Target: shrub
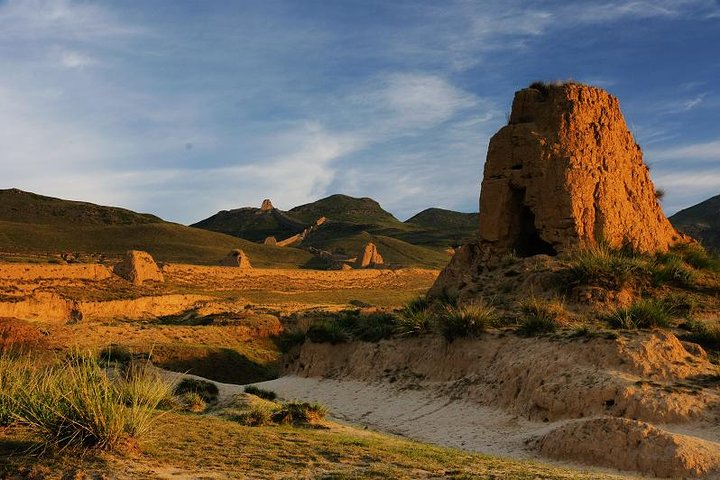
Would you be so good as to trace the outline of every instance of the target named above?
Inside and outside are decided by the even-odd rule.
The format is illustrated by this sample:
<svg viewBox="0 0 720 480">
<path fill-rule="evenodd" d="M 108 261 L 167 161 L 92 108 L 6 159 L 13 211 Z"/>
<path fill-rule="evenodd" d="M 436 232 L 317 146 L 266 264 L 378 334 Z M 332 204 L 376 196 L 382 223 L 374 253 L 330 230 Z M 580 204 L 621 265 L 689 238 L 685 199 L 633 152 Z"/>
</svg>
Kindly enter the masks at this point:
<svg viewBox="0 0 720 480">
<path fill-rule="evenodd" d="M 275 400 L 277 398 L 277 394 L 273 391 L 262 389 L 253 385 L 249 385 L 244 387 L 244 392 L 249 394 L 254 395 L 263 399 L 271 401 Z"/>
<path fill-rule="evenodd" d="M 493 307 L 480 303 L 473 303 L 458 307 L 446 306 L 441 311 L 438 317 L 437 325 L 441 333 L 447 341 L 452 341 L 457 338 L 470 336 L 473 337 L 479 336 L 496 318 L 496 313 Z"/>
<path fill-rule="evenodd" d="M 432 330 L 433 320 L 433 313 L 431 309 L 416 310 L 407 308 L 402 311 L 397 319 L 395 330 L 396 333 L 400 335 L 419 335 L 430 332 Z"/>
<path fill-rule="evenodd" d="M 622 307 L 616 309 L 608 315 L 603 318 L 612 328 L 631 329 L 643 329 L 659 327 L 668 329 L 671 325 L 670 320 L 670 315 L 665 305 L 661 300 L 653 299 L 642 299 L 627 307 Z"/>
<path fill-rule="evenodd" d="M 323 419 L 327 415 L 328 411 L 325 406 L 315 403 L 300 402 L 295 401 L 284 403 L 280 408 L 272 413 L 271 417 L 273 421 L 280 424 L 299 425 L 304 425 L 311 424 Z"/>
<path fill-rule="evenodd" d="M 18 390 L 15 407 L 17 418 L 40 435 L 46 444 L 59 447 L 70 446 L 94 447 L 104 449 L 113 449 L 129 438 L 139 438 L 148 433 L 153 423 L 161 413 L 156 409 L 170 391 L 169 385 L 146 369 L 137 369 L 122 375 L 118 378 L 111 379 L 95 358 L 89 355 L 74 354 L 58 365 L 30 370 L 28 381 Z"/>
<path fill-rule="evenodd" d="M 173 391 L 175 395 L 180 396 L 186 393 L 191 392 L 198 393 L 206 403 L 211 403 L 217 400 L 219 390 L 216 384 L 207 380 L 191 378 L 184 378 L 176 385 Z"/>
<path fill-rule="evenodd" d="M 567 314 L 563 301 L 559 299 L 547 300 L 532 297 L 520 304 L 520 310 L 523 315 L 521 319 L 519 332 L 528 336 L 555 332 L 561 325 Z"/>
</svg>

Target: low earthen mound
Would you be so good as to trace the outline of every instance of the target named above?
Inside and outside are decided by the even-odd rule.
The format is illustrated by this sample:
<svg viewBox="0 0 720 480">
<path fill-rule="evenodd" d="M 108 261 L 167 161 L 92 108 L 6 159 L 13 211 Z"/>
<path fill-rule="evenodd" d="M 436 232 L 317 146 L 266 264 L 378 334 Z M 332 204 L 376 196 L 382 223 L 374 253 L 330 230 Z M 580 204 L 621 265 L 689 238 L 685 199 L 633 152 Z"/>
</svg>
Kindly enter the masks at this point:
<svg viewBox="0 0 720 480">
<path fill-rule="evenodd" d="M 220 264 L 223 266 L 238 267 L 242 269 L 251 269 L 252 267 L 249 257 L 243 251 L 239 249 L 235 249 L 230 252 L 225 258 L 221 260 Z"/>
<path fill-rule="evenodd" d="M 127 252 L 122 262 L 114 267 L 113 272 L 117 275 L 136 285 L 140 285 L 146 281 L 152 281 L 163 282 L 164 278 L 162 273 L 150 254 L 146 252 L 137 250 L 132 250 Z"/>
<path fill-rule="evenodd" d="M 384 261 L 377 248 L 374 243 L 367 243 L 358 255 L 354 264 L 355 268 L 376 268 L 384 265 Z"/>
<path fill-rule="evenodd" d="M 720 444 L 684 435 L 672 433 L 644 422 L 622 418 L 606 417 L 570 423 L 551 432 L 539 441 L 539 450 L 543 454 L 556 459 L 571 460 L 625 470 L 630 470 L 660 477 L 679 478 L 720 478 Z"/>
</svg>

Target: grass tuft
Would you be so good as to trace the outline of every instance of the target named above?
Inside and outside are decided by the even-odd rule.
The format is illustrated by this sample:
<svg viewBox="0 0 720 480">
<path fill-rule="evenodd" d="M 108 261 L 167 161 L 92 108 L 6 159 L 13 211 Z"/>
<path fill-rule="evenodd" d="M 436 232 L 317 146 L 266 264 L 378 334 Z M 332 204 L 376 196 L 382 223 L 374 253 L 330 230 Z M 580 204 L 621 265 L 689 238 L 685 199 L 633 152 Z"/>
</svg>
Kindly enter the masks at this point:
<svg viewBox="0 0 720 480">
<path fill-rule="evenodd" d="M 485 331 L 495 320 L 497 316 L 495 309 L 491 306 L 480 303 L 472 303 L 460 307 L 446 306 L 441 310 L 438 316 L 437 325 L 439 331 L 447 341 L 452 341 L 461 337 L 477 337 Z"/>
<path fill-rule="evenodd" d="M 670 314 L 665 303 L 661 300 L 650 298 L 652 299 L 640 299 L 628 307 L 619 307 L 603 318 L 612 328 L 623 329 L 638 329 L 661 328 L 667 328 L 671 327 Z"/>
<path fill-rule="evenodd" d="M 190 378 L 184 378 L 175 386 L 173 392 L 176 396 L 180 396 L 186 393 L 191 392 L 196 393 L 201 396 L 204 402 L 211 403 L 216 401 L 219 393 L 219 390 L 216 384 L 207 380 Z"/>
<path fill-rule="evenodd" d="M 520 323 L 519 333 L 528 336 L 532 336 L 547 333 L 553 333 L 564 324 L 567 315 L 567 311 L 563 301 L 559 299 L 546 300 L 534 297 L 520 303 L 520 309 L 522 316 Z"/>
<path fill-rule="evenodd" d="M 401 311 L 396 321 L 397 325 L 395 331 L 399 335 L 420 335 L 431 331 L 433 323 L 433 311 L 429 302 L 426 297 L 419 297 L 410 301 Z"/>
<path fill-rule="evenodd" d="M 170 385 L 146 367 L 130 368 L 123 372 L 116 372 L 112 379 L 95 358 L 88 354 L 73 354 L 58 364 L 41 367 L 26 359 L 5 359 L 0 362 L 0 377 L 8 380 L 8 370 L 14 370 L 13 385 L 3 385 L 3 393 L 0 398 L 6 398 L 6 392 L 14 391 L 11 407 L 11 416 L 38 434 L 46 446 L 58 448 L 71 447 L 88 447 L 111 450 L 130 439 L 138 439 L 149 433 L 155 420 L 163 413 L 157 409 L 170 397 Z"/>
</svg>

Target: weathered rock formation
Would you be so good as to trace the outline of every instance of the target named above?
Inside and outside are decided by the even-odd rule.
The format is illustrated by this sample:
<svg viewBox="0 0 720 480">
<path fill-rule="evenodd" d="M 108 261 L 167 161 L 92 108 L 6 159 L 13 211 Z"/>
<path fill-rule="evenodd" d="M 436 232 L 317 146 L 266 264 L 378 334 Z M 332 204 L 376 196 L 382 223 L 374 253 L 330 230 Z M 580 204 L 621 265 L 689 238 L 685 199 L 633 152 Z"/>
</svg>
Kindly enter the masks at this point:
<svg viewBox="0 0 720 480">
<path fill-rule="evenodd" d="M 354 264 L 355 268 L 372 268 L 384 265 L 384 261 L 377 248 L 374 243 L 367 243 L 358 255 Z"/>
<path fill-rule="evenodd" d="M 272 236 L 267 236 L 269 237 L 266 237 L 263 243 L 266 245 L 275 246 L 277 246 L 277 242 L 278 244 L 276 237 Z"/>
<path fill-rule="evenodd" d="M 628 130 L 616 98 L 599 88 L 573 83 L 560 85 L 533 84 L 538 88 L 527 88 L 516 92 L 509 121 L 490 141 L 480 196 L 480 240 L 488 243 L 498 252 L 515 251 L 520 257 L 543 253 L 552 255 L 575 248 L 593 246 L 601 242 L 616 248 L 627 246 L 642 252 L 667 251 L 672 245 L 685 240 L 671 225 L 661 210 L 641 150 Z"/>
<path fill-rule="evenodd" d="M 601 89 L 574 83 L 558 85 L 537 84 L 516 92 L 508 125 L 500 129 L 490 140 L 480 196 L 478 241 L 460 247 L 431 290 L 430 296 L 462 294 L 470 296 L 481 272 L 510 252 L 522 258 L 541 254 L 554 255 L 603 244 L 615 248 L 628 247 L 641 252 L 664 252 L 674 245 L 693 241 L 675 230 L 662 212 L 641 151 L 627 128 L 617 99 Z"/>
<path fill-rule="evenodd" d="M 132 250 L 127 252 L 123 261 L 114 267 L 113 272 L 117 275 L 136 285 L 139 285 L 146 281 L 152 281 L 163 282 L 165 278 L 150 254 L 146 252 L 137 250 Z"/>
<path fill-rule="evenodd" d="M 264 212 L 273 210 L 274 207 L 270 199 L 264 199 L 260 208 L 260 210 Z"/>
<path fill-rule="evenodd" d="M 221 260 L 220 264 L 223 266 L 238 267 L 242 269 L 251 269 L 252 267 L 248 256 L 242 250 L 238 249 L 233 249 L 227 256 Z"/>
</svg>

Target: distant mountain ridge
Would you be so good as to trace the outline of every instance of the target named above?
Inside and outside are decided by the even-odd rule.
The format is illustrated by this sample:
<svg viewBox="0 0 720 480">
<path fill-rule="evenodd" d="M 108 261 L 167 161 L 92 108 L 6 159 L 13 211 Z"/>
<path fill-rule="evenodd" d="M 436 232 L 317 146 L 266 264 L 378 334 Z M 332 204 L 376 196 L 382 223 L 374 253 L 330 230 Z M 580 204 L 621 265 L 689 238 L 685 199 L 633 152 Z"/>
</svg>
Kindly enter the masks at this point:
<svg viewBox="0 0 720 480">
<path fill-rule="evenodd" d="M 65 200 L 36 194 L 16 189 L 0 190 L 0 253 L 56 255 L 65 252 L 100 253 L 106 255 L 116 255 L 131 249 L 147 250 L 159 261 L 207 264 L 216 264 L 233 249 L 242 249 L 251 257 L 253 265 L 261 267 L 303 267 L 311 261 L 312 255 L 305 251 L 292 248 L 280 248 L 261 245 L 236 237 L 168 222 L 153 215 L 137 213 L 126 209 L 96 205 L 91 203 Z"/>
<path fill-rule="evenodd" d="M 275 237 L 278 241 L 295 236 L 299 237 L 293 245 L 314 250 L 320 250 L 342 255 L 354 255 L 368 242 L 375 243 L 388 263 L 403 265 L 423 265 L 437 267 L 443 267 L 448 261 L 447 247 L 460 245 L 472 237 L 477 226 L 477 214 L 468 214 L 439 209 L 427 209 L 404 223 L 382 208 L 378 202 L 368 197 L 357 198 L 341 194 L 336 194 L 284 211 L 276 209 L 246 207 L 237 209 L 222 211 L 193 225 L 259 242 L 270 236 Z M 272 205 L 267 199 L 263 204 Z M 322 225 L 315 225 L 322 218 Z"/>
<path fill-rule="evenodd" d="M 0 189 L 0 220 L 24 223 L 59 224 L 104 225 L 132 225 L 164 222 L 160 218 L 153 215 L 134 212 L 123 208 L 102 206 L 86 202 L 66 200 L 41 195 L 12 188 L 14 189 Z"/>
<path fill-rule="evenodd" d="M 681 210 L 669 218 L 672 224 L 679 230 L 700 241 L 702 245 L 708 249 L 716 252 L 720 252 L 720 195 L 717 195 L 691 207 Z"/>
</svg>

